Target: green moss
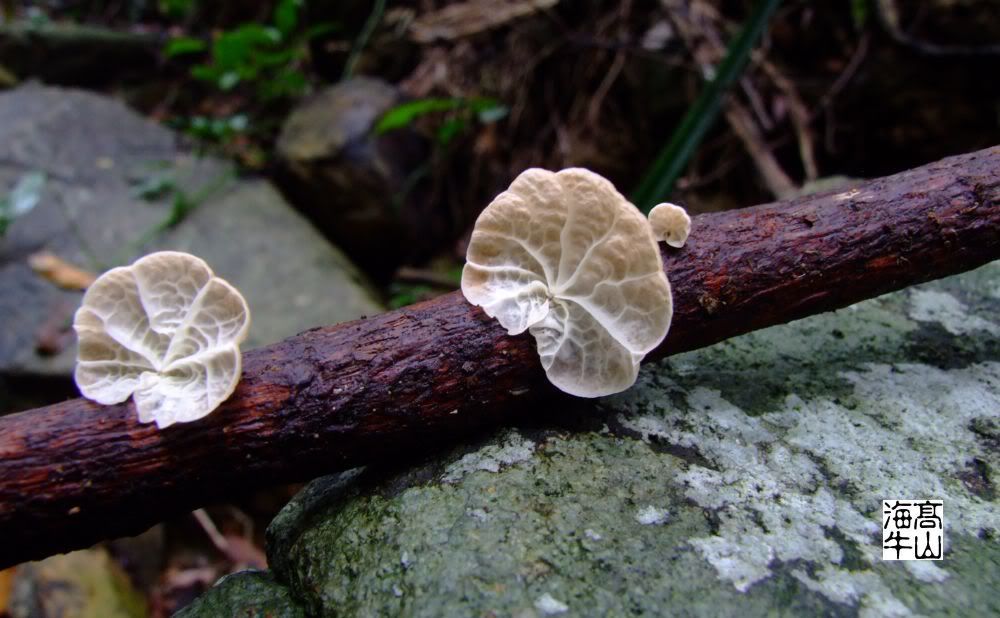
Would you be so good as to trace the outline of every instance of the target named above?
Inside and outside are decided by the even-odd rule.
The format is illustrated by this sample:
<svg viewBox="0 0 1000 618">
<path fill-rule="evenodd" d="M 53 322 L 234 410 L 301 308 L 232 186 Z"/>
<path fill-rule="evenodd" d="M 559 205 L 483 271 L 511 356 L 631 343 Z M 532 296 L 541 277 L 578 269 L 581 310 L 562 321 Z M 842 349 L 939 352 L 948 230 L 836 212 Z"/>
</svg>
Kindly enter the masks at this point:
<svg viewBox="0 0 1000 618">
<path fill-rule="evenodd" d="M 296 603 L 288 589 L 276 582 L 269 572 L 245 571 L 224 577 L 194 602 L 175 614 L 175 618 L 215 618 L 225 616 L 248 618 L 304 618 L 306 614 L 300 605 Z"/>
<path fill-rule="evenodd" d="M 311 612 L 368 615 L 465 616 L 493 612 L 500 616 L 532 611 L 537 600 L 546 592 L 578 613 L 601 615 L 629 612 L 651 613 L 680 603 L 709 613 L 722 608 L 755 607 L 761 612 L 774 605 L 766 586 L 748 596 L 717 584 L 710 568 L 687 548 L 686 539 L 710 532 L 704 509 L 691 506 L 667 479 L 681 469 L 677 458 L 654 452 L 639 441 L 588 433 L 565 440 L 554 437 L 540 444 L 535 457 L 496 471 L 469 471 L 460 482 L 412 486 L 390 500 L 376 494 L 362 496 L 319 516 L 289 549 L 288 570 L 282 573 L 304 597 Z M 782 612 L 796 606 L 820 611 L 828 605 L 817 595 L 807 592 L 789 597 Z M 666 523 L 642 525 L 636 516 L 649 505 L 668 511 Z"/>
</svg>

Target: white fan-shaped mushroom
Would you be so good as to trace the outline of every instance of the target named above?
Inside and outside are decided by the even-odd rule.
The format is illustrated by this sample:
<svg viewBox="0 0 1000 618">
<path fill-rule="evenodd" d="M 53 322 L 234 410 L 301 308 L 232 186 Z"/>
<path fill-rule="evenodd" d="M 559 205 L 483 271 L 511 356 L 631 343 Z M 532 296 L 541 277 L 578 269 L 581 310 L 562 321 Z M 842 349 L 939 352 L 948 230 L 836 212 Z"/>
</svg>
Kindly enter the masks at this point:
<svg viewBox="0 0 1000 618">
<path fill-rule="evenodd" d="M 663 203 L 655 206 L 649 213 L 649 221 L 656 239 L 665 242 L 670 246 L 677 248 L 683 247 L 690 233 L 691 225 L 691 218 L 682 207 L 669 203 Z"/>
<path fill-rule="evenodd" d="M 105 405 L 123 402 L 133 394 L 140 422 L 155 422 L 159 428 L 205 417 L 233 393 L 242 371 L 239 345 L 246 337 L 250 322 L 249 308 L 240 293 L 225 281 L 217 277 L 203 260 L 181 252 L 160 252 L 143 257 L 130 266 L 108 270 L 89 287 L 73 320 L 79 341 L 75 380 L 83 396 Z"/>
<path fill-rule="evenodd" d="M 576 396 L 595 397 L 619 392 L 634 384 L 641 359 L 665 338 L 672 315 L 671 289 L 662 268 L 660 254 L 647 219 L 604 178 L 586 169 L 572 168 L 555 173 L 539 169 L 526 170 L 484 210 L 476 222 L 469 245 L 462 280 L 463 295 L 515 335 L 527 330 L 535 337 L 542 364 L 552 384 Z"/>
</svg>

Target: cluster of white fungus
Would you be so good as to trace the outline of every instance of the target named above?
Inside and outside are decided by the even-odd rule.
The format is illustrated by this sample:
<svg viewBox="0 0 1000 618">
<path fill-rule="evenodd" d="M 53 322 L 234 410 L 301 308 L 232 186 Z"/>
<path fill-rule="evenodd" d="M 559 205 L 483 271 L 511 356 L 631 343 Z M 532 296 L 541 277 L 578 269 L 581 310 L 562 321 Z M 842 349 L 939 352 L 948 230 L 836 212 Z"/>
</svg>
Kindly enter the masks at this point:
<svg viewBox="0 0 1000 618">
<path fill-rule="evenodd" d="M 155 422 L 159 428 L 202 418 L 219 406 L 235 389 L 241 370 L 240 343 L 246 338 L 251 318 L 246 301 L 232 285 L 217 277 L 202 259 L 180 252 L 160 252 L 143 257 L 130 266 L 111 269 L 90 285 L 73 320 L 79 341 L 75 380 L 83 396 L 105 405 L 120 403 L 133 396 L 140 422 Z"/>
<path fill-rule="evenodd" d="M 671 293 L 651 222 L 604 178 L 586 169 L 570 168 L 556 173 L 539 169 L 526 170 L 482 212 L 473 230 L 462 278 L 462 290 L 467 300 L 495 318 L 514 336 L 527 330 L 535 337 L 541 361 L 550 381 L 564 392 L 583 397 L 597 397 L 623 391 L 636 381 L 640 360 L 664 340 L 673 314 Z M 678 238 L 686 239 L 691 220 L 676 228 L 677 217 L 660 208 L 660 214 L 669 214 L 655 233 L 676 242 Z"/>
<path fill-rule="evenodd" d="M 499 321 L 514 336 L 527 330 L 535 337 L 541 361 L 550 381 L 564 392 L 583 397 L 597 397 L 623 391 L 635 382 L 640 361 L 666 337 L 672 314 L 671 289 L 661 264 L 657 239 L 681 248 L 690 232 L 690 219 L 681 208 L 667 203 L 656 206 L 648 219 L 604 178 L 585 169 L 573 168 L 555 173 L 539 169 L 526 170 L 484 210 L 475 224 L 462 277 L 462 291 L 468 300 Z M 133 397 L 140 422 L 155 422 L 159 428 L 200 419 L 214 410 L 234 392 L 242 371 L 239 345 L 246 337 L 250 322 L 249 308 L 240 293 L 195 256 L 177 252 L 160 252 L 143 257 L 130 266 L 111 269 L 90 285 L 73 321 L 79 340 L 75 380 L 83 396 L 109 406 Z"/>
</svg>

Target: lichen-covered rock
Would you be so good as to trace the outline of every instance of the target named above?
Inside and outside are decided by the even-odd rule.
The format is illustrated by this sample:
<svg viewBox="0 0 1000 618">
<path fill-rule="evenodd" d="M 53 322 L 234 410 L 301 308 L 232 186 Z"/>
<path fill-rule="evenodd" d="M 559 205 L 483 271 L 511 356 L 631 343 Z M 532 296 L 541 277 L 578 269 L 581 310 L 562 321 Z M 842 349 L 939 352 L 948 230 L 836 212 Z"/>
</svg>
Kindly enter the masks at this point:
<svg viewBox="0 0 1000 618">
<path fill-rule="evenodd" d="M 270 573 L 257 571 L 245 571 L 223 577 L 212 587 L 191 604 L 175 614 L 175 618 L 215 618 L 222 617 L 259 618 L 304 618 L 306 615 L 302 607 L 295 601 L 287 588 L 274 580 Z"/>
<path fill-rule="evenodd" d="M 736 339 L 647 367 L 629 392 L 559 413 L 554 424 L 504 430 L 478 446 L 460 449 L 438 461 L 391 475 L 369 470 L 353 480 L 321 479 L 305 490 L 270 527 L 270 564 L 310 613 L 344 616 L 744 615 L 996 615 L 1000 609 L 1000 517 L 994 480 L 1000 468 L 1000 262 L 975 271 Z M 942 562 L 882 562 L 881 558 L 881 499 L 944 499 L 946 556 Z"/>
<path fill-rule="evenodd" d="M 29 85 L 0 95 L 0 193 L 4 194 L 26 174 L 42 172 L 46 179 L 35 208 L 14 221 L 0 243 L 0 376 L 70 376 L 75 357 L 70 321 L 83 293 L 61 290 L 30 270 L 28 257 L 43 249 L 93 272 L 132 262 L 136 257 L 162 248 L 198 254 L 220 275 L 244 293 L 254 318 L 246 345 L 247 349 L 277 341 L 313 326 L 331 324 L 381 310 L 355 267 L 284 200 L 267 181 L 237 178 L 229 164 L 189 153 L 171 131 L 150 121 L 112 99 L 80 91 Z"/>
</svg>

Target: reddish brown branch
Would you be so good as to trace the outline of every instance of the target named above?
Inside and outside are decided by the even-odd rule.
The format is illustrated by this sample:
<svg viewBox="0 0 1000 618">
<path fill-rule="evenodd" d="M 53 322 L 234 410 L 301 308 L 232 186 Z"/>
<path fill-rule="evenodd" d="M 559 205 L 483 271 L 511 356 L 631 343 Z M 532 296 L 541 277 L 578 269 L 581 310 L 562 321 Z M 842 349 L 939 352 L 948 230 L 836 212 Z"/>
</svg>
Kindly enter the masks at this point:
<svg viewBox="0 0 1000 618">
<path fill-rule="evenodd" d="M 434 444 L 454 442 L 475 429 L 504 423 L 542 394 L 551 394 L 529 336 L 510 337 L 494 322 L 456 293 L 374 318 L 313 330 L 245 355 L 243 379 L 232 399 L 204 420 L 159 431 L 152 425 L 139 425 L 132 404 L 104 407 L 79 399 L 0 418 L 0 566 L 85 546 L 103 538 L 136 533 L 159 520 L 246 489 L 278 481 L 305 479 L 338 469 L 409 456 Z M 670 335 L 653 357 L 702 347 L 745 332 L 843 306 L 909 285 L 966 270 L 1000 257 L 1000 150 L 999 146 L 866 183 L 853 190 L 697 217 L 686 249 L 664 253 L 664 261 L 675 292 L 675 316 Z"/>
</svg>

